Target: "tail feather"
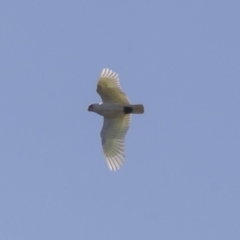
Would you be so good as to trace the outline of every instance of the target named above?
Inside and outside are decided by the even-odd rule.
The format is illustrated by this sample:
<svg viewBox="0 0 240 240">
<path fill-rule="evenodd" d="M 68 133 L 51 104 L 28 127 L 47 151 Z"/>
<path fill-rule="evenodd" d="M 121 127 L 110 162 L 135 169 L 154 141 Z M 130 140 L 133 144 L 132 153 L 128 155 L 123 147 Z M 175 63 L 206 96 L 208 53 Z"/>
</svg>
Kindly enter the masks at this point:
<svg viewBox="0 0 240 240">
<path fill-rule="evenodd" d="M 144 106 L 141 104 L 137 104 L 135 105 L 131 105 L 132 109 L 133 109 L 132 113 L 136 114 L 140 114 L 144 113 Z"/>
</svg>

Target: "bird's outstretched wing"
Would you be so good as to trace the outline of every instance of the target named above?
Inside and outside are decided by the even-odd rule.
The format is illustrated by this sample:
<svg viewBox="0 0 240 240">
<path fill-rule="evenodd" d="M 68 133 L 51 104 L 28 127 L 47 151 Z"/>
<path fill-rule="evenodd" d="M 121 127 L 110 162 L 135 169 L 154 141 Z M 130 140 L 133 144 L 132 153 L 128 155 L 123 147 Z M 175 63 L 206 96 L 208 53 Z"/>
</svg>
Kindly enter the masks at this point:
<svg viewBox="0 0 240 240">
<path fill-rule="evenodd" d="M 124 162 L 125 152 L 125 136 L 128 130 L 130 123 L 131 119 L 131 115 L 129 114 L 119 118 L 104 118 L 104 121 L 103 126 L 101 132 L 102 145 L 107 164 L 111 171 L 117 171 Z"/>
<path fill-rule="evenodd" d="M 128 98 L 124 92 L 122 90 L 120 86 L 118 75 L 118 74 L 107 68 L 102 70 L 100 77 L 98 81 L 97 88 L 97 92 L 101 97 L 103 103 L 107 102 L 118 103 L 128 104 L 130 103 Z"/>
</svg>

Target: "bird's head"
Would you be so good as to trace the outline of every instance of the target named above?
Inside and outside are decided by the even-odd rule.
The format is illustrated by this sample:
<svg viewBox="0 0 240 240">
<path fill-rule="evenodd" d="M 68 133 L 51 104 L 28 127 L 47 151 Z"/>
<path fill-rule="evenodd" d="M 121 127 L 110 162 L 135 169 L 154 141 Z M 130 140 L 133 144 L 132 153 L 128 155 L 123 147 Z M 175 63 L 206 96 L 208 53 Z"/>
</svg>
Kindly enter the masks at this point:
<svg viewBox="0 0 240 240">
<path fill-rule="evenodd" d="M 88 111 L 93 111 L 93 113 L 96 109 L 96 107 L 100 104 L 92 104 L 88 106 Z"/>
</svg>

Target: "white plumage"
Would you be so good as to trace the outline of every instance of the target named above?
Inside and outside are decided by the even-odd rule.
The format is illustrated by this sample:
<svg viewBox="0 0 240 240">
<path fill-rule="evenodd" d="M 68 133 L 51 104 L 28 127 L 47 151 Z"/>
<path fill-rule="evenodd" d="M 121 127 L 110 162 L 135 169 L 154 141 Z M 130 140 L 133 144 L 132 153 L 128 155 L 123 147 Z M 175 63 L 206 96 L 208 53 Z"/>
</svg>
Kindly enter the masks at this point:
<svg viewBox="0 0 240 240">
<path fill-rule="evenodd" d="M 97 91 L 101 97 L 103 103 L 97 104 L 91 104 L 88 108 L 89 111 L 95 112 L 104 117 L 103 125 L 100 136 L 101 136 L 103 150 L 108 166 L 110 170 L 115 171 L 124 163 L 125 159 L 125 136 L 128 130 L 130 124 L 131 118 L 131 113 L 143 113 L 144 109 L 143 105 L 139 104 L 135 105 L 131 105 L 129 100 L 125 93 L 121 89 L 118 76 L 114 71 L 107 69 L 103 69 L 97 84 Z"/>
</svg>

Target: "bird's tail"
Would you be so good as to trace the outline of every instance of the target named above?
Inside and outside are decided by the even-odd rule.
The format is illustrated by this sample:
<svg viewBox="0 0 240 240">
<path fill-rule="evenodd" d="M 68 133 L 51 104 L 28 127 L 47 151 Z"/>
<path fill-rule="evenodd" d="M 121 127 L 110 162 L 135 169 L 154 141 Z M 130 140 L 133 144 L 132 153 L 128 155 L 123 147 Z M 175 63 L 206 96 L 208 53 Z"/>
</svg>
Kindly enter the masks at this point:
<svg viewBox="0 0 240 240">
<path fill-rule="evenodd" d="M 135 114 L 140 114 L 144 113 L 144 106 L 141 104 L 137 104 L 135 105 L 131 105 L 132 109 L 133 109 L 132 113 Z"/>
</svg>

